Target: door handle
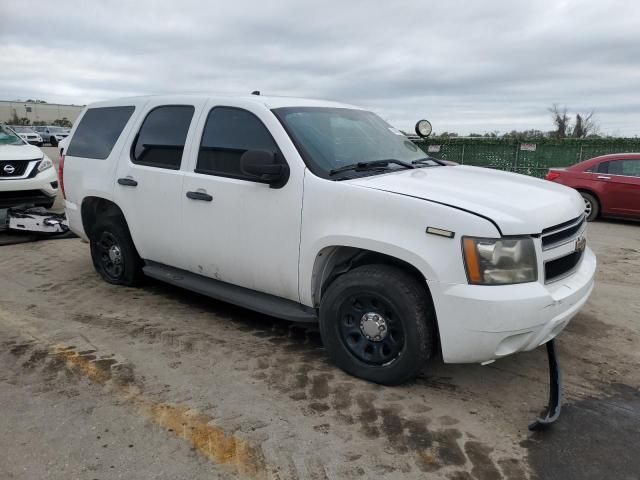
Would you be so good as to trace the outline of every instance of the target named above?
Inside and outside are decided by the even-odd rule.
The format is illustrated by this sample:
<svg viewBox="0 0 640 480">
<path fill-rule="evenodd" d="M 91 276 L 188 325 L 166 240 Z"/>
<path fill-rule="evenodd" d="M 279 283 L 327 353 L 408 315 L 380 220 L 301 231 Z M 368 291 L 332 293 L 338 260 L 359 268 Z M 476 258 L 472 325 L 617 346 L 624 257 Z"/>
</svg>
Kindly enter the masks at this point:
<svg viewBox="0 0 640 480">
<path fill-rule="evenodd" d="M 205 201 L 209 202 L 213 200 L 212 196 L 204 192 L 196 191 L 187 191 L 186 194 L 187 198 L 194 200 L 198 200 Z"/>
<path fill-rule="evenodd" d="M 608 180 L 612 178 L 609 176 L 597 176 L 598 179 Z"/>
<path fill-rule="evenodd" d="M 138 183 L 135 179 L 124 177 L 126 178 L 120 178 L 116 181 L 120 185 L 126 186 L 130 186 L 134 187 L 138 185 Z"/>
</svg>

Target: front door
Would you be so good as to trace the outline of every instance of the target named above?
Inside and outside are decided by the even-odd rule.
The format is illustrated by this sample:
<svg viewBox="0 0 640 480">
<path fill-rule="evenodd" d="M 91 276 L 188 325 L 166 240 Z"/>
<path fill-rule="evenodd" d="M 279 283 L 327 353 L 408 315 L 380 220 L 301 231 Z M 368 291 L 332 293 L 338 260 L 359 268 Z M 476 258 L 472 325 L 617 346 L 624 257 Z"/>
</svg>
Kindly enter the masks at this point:
<svg viewBox="0 0 640 480">
<path fill-rule="evenodd" d="M 280 188 L 272 188 L 243 173 L 240 168 L 240 156 L 248 150 L 263 150 L 273 152 L 282 160 L 295 149 L 271 111 L 247 104 L 242 108 L 212 104 L 202 120 L 202 136 L 198 151 L 193 153 L 193 168 L 185 172 L 182 195 L 182 210 L 183 222 L 181 242 L 184 246 L 183 267 L 192 272 L 239 286 L 293 300 L 299 302 L 298 285 L 298 267 L 304 167 L 299 163 L 290 162 L 290 175 L 286 184 Z"/>
</svg>

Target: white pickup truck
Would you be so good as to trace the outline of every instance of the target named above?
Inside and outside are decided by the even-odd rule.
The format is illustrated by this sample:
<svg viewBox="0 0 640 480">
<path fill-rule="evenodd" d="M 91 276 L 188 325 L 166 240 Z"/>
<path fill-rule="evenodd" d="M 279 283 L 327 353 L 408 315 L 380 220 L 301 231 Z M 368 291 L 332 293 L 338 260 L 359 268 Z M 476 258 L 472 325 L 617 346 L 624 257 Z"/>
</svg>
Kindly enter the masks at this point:
<svg viewBox="0 0 640 480">
<path fill-rule="evenodd" d="M 447 166 L 429 157 L 401 133 L 370 111 L 333 102 L 252 95 L 244 97 L 198 96 L 150 96 L 102 102 L 88 106 L 77 122 L 60 170 L 70 228 L 89 241 L 94 267 L 107 282 L 133 286 L 146 275 L 260 312 L 299 322 L 319 322 L 326 351 L 339 367 L 356 376 L 384 384 L 398 384 L 417 375 L 429 357 L 440 352 L 445 362 L 489 362 L 516 352 L 534 349 L 557 336 L 583 305 L 592 291 L 596 260 L 585 239 L 584 201 L 576 191 L 557 184 L 516 174 L 465 166 Z"/>
</svg>

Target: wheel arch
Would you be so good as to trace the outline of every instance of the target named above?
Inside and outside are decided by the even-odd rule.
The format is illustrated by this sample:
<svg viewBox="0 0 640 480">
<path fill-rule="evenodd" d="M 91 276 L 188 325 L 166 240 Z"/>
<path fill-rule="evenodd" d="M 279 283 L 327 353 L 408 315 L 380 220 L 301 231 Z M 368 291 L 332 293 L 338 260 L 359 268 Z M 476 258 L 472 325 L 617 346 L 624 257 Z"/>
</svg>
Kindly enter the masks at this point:
<svg viewBox="0 0 640 480">
<path fill-rule="evenodd" d="M 357 267 L 365 265 L 383 264 L 396 266 L 408 273 L 422 284 L 431 304 L 433 315 L 434 341 L 433 345 L 434 351 L 441 355 L 441 345 L 437 311 L 427 281 L 430 270 L 426 267 L 418 268 L 410 260 L 378 251 L 360 247 L 340 245 L 333 245 L 322 248 L 316 255 L 311 279 L 312 299 L 314 306 L 318 308 L 322 296 L 333 282 L 341 275 Z"/>
<path fill-rule="evenodd" d="M 89 237 L 99 218 L 110 217 L 115 217 L 120 218 L 128 230 L 128 225 L 124 214 L 118 205 L 112 201 L 102 197 L 94 196 L 88 196 L 83 199 L 81 206 L 81 216 L 83 228 L 86 236 Z"/>
<path fill-rule="evenodd" d="M 311 278 L 311 296 L 316 307 L 319 303 L 322 295 L 333 281 L 340 275 L 359 266 L 371 264 L 386 264 L 396 266 L 422 281 L 428 291 L 426 276 L 422 271 L 407 260 L 371 249 L 341 245 L 323 247 L 316 255 Z"/>
<path fill-rule="evenodd" d="M 575 188 L 578 192 L 582 193 L 586 193 L 593 196 L 597 202 L 598 203 L 599 211 L 599 215 L 602 214 L 602 205 L 603 207 L 602 201 L 600 197 L 596 191 L 590 188 L 586 187 L 577 187 Z"/>
</svg>

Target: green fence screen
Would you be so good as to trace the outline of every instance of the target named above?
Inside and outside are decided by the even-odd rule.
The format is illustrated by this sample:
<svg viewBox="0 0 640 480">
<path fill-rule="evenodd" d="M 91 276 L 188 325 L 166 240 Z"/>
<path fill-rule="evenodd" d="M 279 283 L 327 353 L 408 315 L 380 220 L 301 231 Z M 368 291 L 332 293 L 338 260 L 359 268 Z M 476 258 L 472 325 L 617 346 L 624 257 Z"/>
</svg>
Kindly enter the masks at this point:
<svg viewBox="0 0 640 480">
<path fill-rule="evenodd" d="M 435 137 L 426 139 L 414 140 L 427 154 L 436 158 L 455 161 L 462 164 L 499 169 L 543 178 L 549 168 L 569 166 L 578 162 L 604 154 L 630 152 L 640 152 L 640 138 L 590 139 L 554 139 L 520 140 L 508 138 L 464 138 L 460 137 L 442 138 Z"/>
</svg>

